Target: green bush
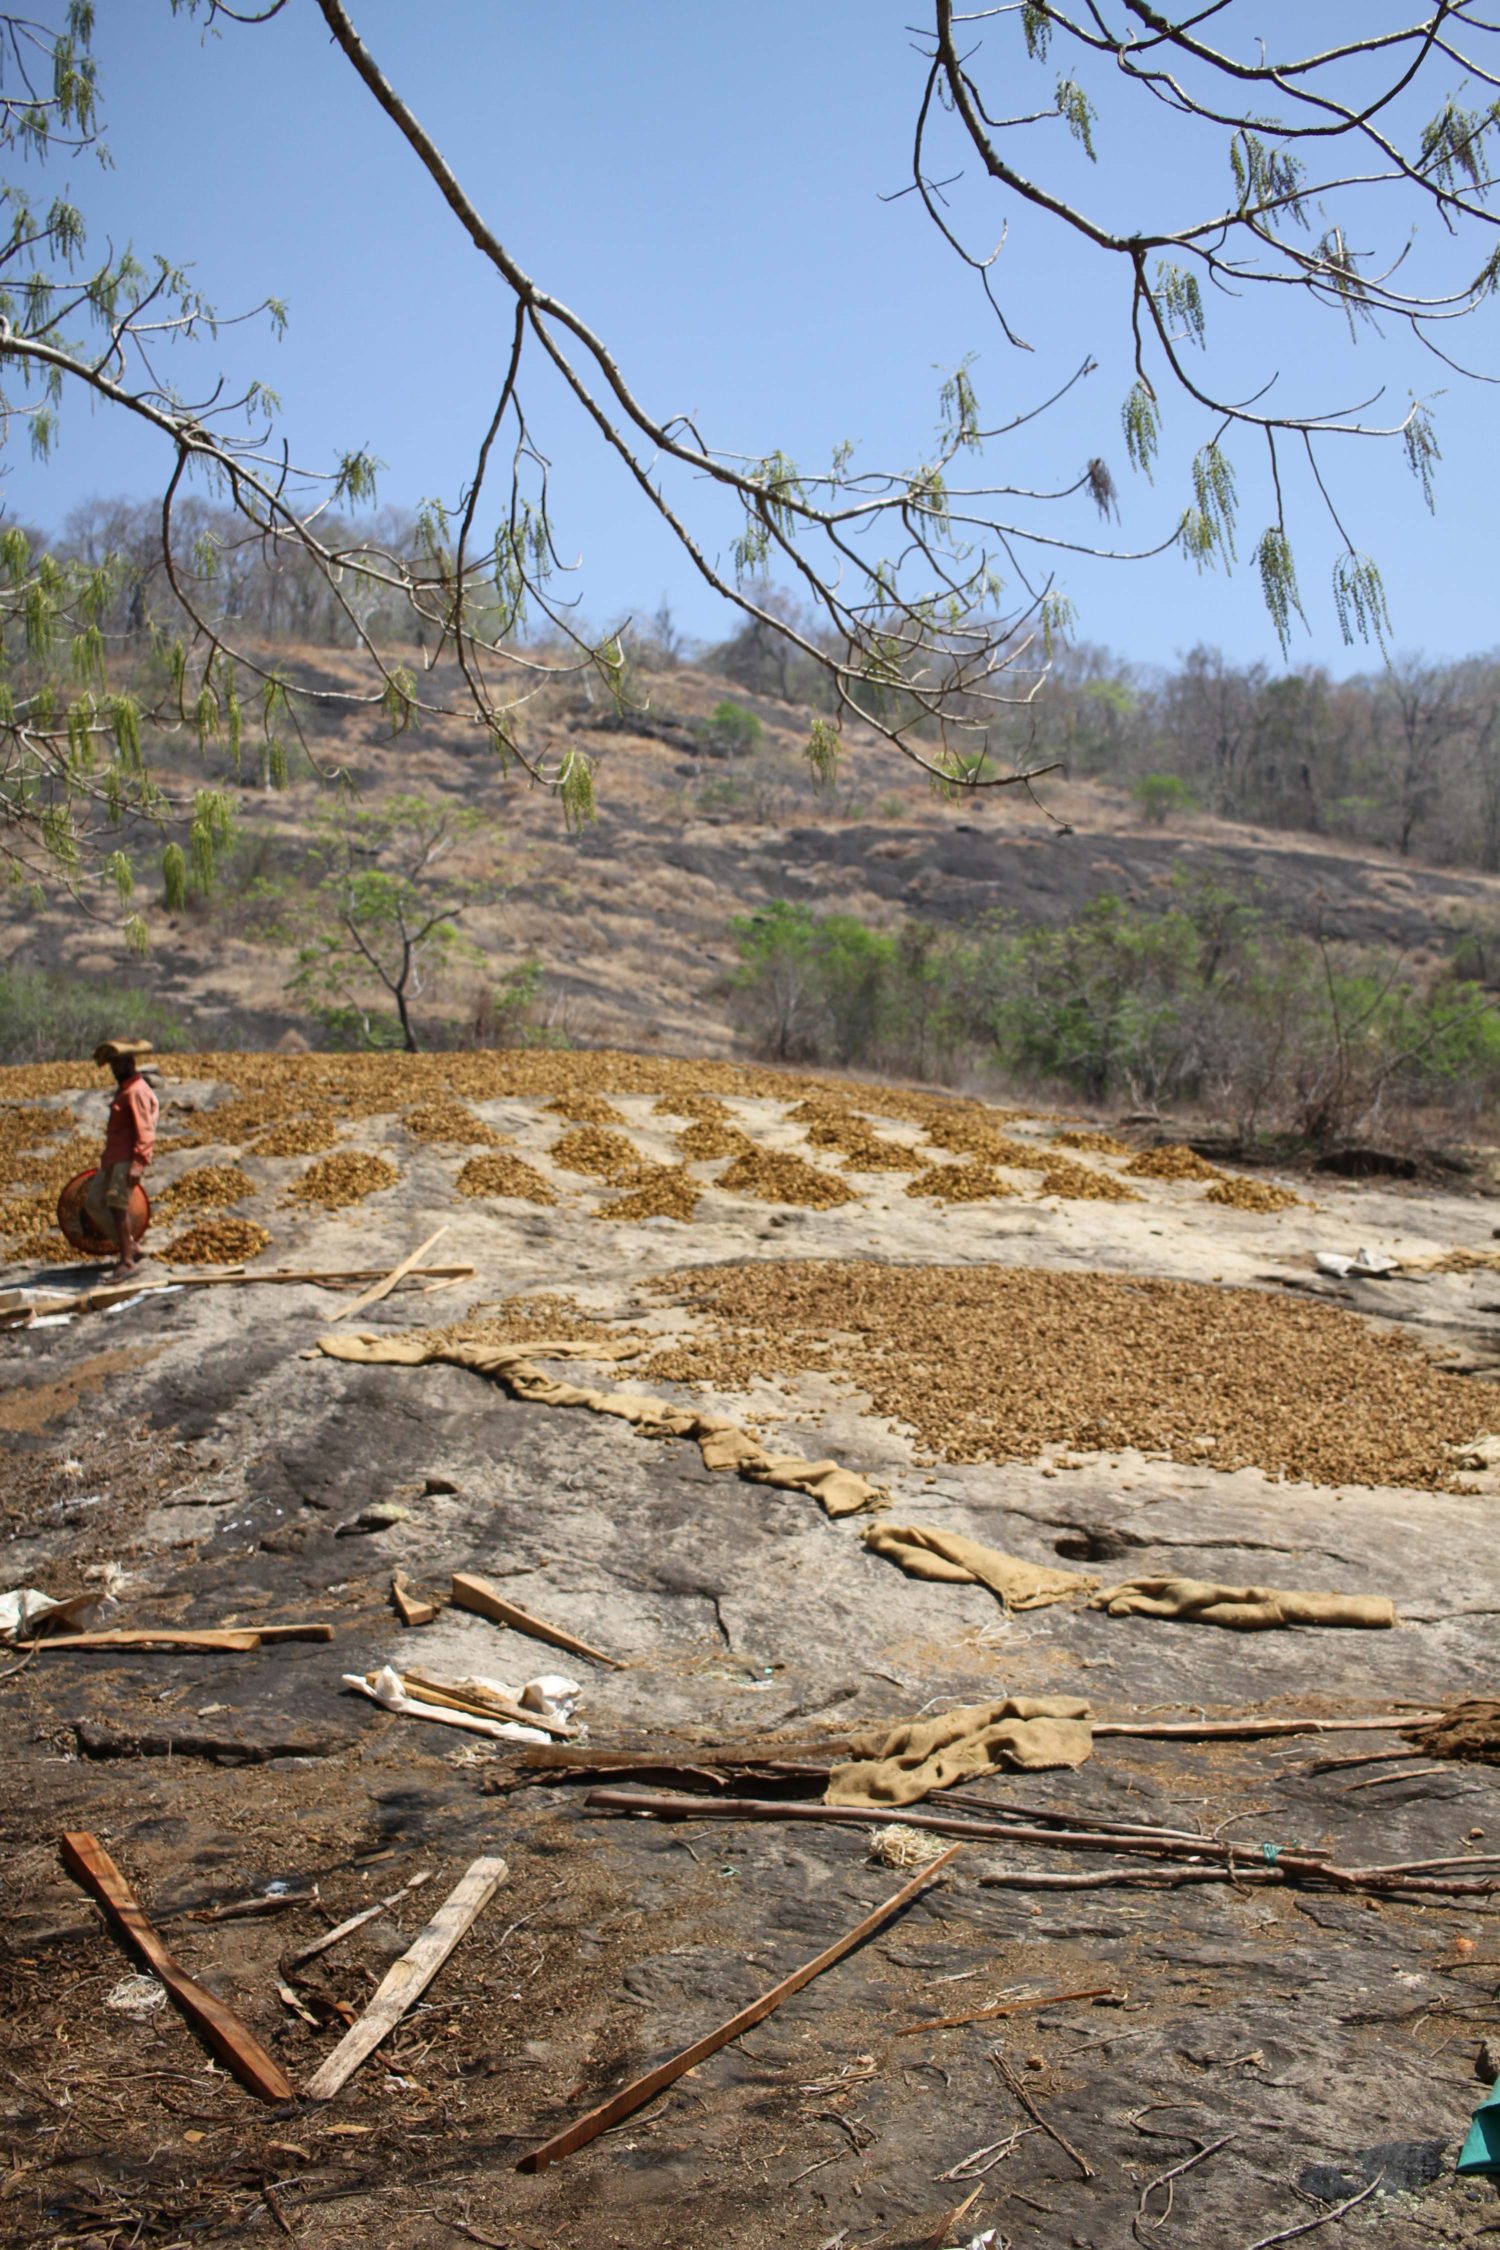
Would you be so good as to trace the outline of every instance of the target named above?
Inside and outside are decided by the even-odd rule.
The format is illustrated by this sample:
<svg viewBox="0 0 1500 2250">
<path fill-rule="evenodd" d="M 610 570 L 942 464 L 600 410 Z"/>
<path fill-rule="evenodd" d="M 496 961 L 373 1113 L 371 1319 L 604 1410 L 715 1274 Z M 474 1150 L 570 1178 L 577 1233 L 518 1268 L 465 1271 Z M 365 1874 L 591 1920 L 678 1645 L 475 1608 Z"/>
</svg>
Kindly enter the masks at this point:
<svg viewBox="0 0 1500 2250">
<path fill-rule="evenodd" d="M 1198 800 L 1190 786 L 1177 775 L 1153 772 L 1142 777 L 1133 784 L 1130 792 L 1131 802 L 1151 825 L 1165 825 L 1171 818 L 1183 815 L 1197 809 Z"/>
<path fill-rule="evenodd" d="M 94 978 L 9 964 L 0 966 L 0 1064 L 85 1059 L 103 1039 L 125 1032 L 148 1036 L 157 1049 L 168 1051 L 188 1046 L 188 1030 L 173 1011 L 135 986 L 103 984 Z"/>
<path fill-rule="evenodd" d="M 708 722 L 702 730 L 707 746 L 722 756 L 747 756 L 760 747 L 764 731 L 760 718 L 752 711 L 728 699 L 723 699 L 715 706 Z"/>
<path fill-rule="evenodd" d="M 959 934 L 910 923 L 894 934 L 784 900 L 730 924 L 739 954 L 730 994 L 741 1027 L 759 1049 L 774 1056 L 939 1076 L 986 1069 L 1095 1102 L 1201 1103 L 1250 1131 L 1277 1128 L 1319 1145 L 1416 1109 L 1482 1117 L 1500 1098 L 1500 1015 L 1480 985 L 1451 972 L 1419 981 L 1394 960 L 1332 947 L 1269 924 L 1252 900 L 1209 878 L 1182 878 L 1162 903 L 1142 908 L 1105 894 L 1063 928 L 1018 931 L 996 920 Z"/>
</svg>

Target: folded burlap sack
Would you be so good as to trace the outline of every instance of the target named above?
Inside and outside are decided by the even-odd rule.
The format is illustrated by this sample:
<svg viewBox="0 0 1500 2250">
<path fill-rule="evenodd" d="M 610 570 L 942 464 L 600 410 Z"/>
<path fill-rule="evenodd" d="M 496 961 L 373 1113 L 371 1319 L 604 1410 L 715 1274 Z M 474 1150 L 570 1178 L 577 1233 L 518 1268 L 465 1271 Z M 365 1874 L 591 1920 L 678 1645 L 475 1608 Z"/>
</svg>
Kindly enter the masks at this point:
<svg viewBox="0 0 1500 2250">
<path fill-rule="evenodd" d="M 889 1733 L 855 1739 L 858 1759 L 832 1769 L 823 1800 L 831 1805 L 874 1806 L 915 1804 L 930 1793 L 1003 1769 L 1039 1770 L 1078 1767 L 1091 1755 L 1092 1741 L 1088 1703 L 1076 1699 L 1015 1697 L 953 1710 L 938 1717 L 905 1723 Z"/>
</svg>

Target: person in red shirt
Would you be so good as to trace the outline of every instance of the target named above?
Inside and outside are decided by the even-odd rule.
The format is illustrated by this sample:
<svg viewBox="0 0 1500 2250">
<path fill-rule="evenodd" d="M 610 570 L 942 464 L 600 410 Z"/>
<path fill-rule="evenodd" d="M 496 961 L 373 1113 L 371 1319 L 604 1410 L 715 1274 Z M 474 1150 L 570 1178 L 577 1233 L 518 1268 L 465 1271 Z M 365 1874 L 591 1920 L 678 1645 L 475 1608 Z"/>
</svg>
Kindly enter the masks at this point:
<svg viewBox="0 0 1500 2250">
<path fill-rule="evenodd" d="M 139 1067 L 139 1058 L 152 1052 L 149 1040 L 106 1040 L 95 1050 L 94 1061 L 111 1069 L 116 1082 L 100 1164 L 88 1188 L 84 1204 L 98 1232 L 113 1236 L 120 1252 L 114 1278 L 127 1277 L 138 1265 L 138 1240 L 131 1211 L 131 1194 L 152 1161 L 159 1105 L 157 1097 Z"/>
</svg>

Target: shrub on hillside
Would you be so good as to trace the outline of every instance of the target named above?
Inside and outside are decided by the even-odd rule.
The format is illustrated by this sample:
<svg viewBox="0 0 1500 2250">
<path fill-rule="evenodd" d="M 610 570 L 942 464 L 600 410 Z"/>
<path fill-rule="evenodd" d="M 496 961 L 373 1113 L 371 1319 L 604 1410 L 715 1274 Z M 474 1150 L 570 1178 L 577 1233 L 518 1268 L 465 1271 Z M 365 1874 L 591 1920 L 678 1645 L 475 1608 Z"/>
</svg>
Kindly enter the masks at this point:
<svg viewBox="0 0 1500 2250">
<path fill-rule="evenodd" d="M 0 1065 L 88 1057 L 101 1040 L 125 1031 L 149 1037 L 158 1050 L 182 1049 L 189 1043 L 186 1027 L 171 1009 L 136 986 L 102 983 L 96 978 L 31 968 L 12 963 L 0 966 Z"/>
</svg>

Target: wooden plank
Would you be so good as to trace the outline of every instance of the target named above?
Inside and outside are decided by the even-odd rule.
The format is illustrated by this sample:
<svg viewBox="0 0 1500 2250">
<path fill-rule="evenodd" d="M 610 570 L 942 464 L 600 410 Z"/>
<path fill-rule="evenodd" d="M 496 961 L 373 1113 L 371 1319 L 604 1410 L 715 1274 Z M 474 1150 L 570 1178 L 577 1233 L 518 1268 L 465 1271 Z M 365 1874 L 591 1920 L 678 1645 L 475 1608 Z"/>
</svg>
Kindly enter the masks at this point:
<svg viewBox="0 0 1500 2250">
<path fill-rule="evenodd" d="M 116 1649 L 141 1651 L 183 1649 L 246 1652 L 265 1644 L 296 1640 L 327 1642 L 334 1638 L 334 1627 L 327 1622 L 309 1621 L 225 1628 L 183 1629 L 111 1629 L 54 1636 L 15 1645 L 46 1650 L 85 1650 Z"/>
<path fill-rule="evenodd" d="M 431 1236 L 380 1280 L 351 1302 L 331 1315 L 332 1322 L 337 1322 L 348 1318 L 386 1297 L 399 1281 L 412 1271 L 448 1230 L 445 1222 Z"/>
<path fill-rule="evenodd" d="M 487 1857 L 475 1861 L 414 1943 L 390 1968 L 364 2012 L 306 2085 L 306 2098 L 323 2102 L 334 2096 L 419 1997 L 509 1873 L 503 1858 Z"/>
<path fill-rule="evenodd" d="M 285 2102 L 296 2098 L 286 2073 L 224 2002 L 185 1973 L 156 1932 L 119 1869 L 94 1836 L 86 1832 L 64 1832 L 61 1841 L 61 1856 L 70 1873 L 96 1898 L 115 1927 L 165 1987 L 180 2010 L 242 2084 L 264 2101 Z"/>
<path fill-rule="evenodd" d="M 788 1998 L 849 1953 L 927 1886 L 963 1846 L 955 1844 L 838 1940 L 727 2021 L 629 2085 L 519 2160 L 516 2168 L 533 2174 L 577 2150 L 628 2116 L 712 2054 L 760 2022 Z"/>
<path fill-rule="evenodd" d="M 393 1575 L 391 1583 L 392 1600 L 403 1625 L 409 1628 L 416 1628 L 431 1623 L 439 1613 L 438 1605 L 412 1594 L 409 1589 L 410 1583 L 404 1571 L 398 1570 Z"/>
<path fill-rule="evenodd" d="M 470 1574 L 453 1574 L 451 1597 L 453 1604 L 561 1648 L 617 1669 L 625 1668 L 621 1662 L 509 1601 L 488 1581 Z"/>
</svg>

